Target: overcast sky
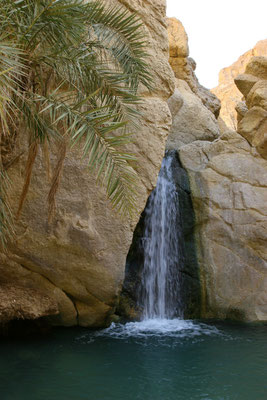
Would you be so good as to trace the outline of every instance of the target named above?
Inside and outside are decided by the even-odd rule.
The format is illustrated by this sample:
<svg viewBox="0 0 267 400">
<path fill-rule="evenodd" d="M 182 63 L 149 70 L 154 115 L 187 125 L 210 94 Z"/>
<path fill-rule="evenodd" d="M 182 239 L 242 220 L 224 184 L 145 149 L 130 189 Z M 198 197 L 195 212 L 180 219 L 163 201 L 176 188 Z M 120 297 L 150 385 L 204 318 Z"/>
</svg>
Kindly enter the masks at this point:
<svg viewBox="0 0 267 400">
<path fill-rule="evenodd" d="M 167 15 L 170 17 L 175 17 L 182 21 L 189 38 L 189 44 L 190 56 L 195 59 L 197 66 L 196 74 L 201 84 L 209 88 L 217 87 L 218 79 L 218 74 L 221 69 L 233 63 L 237 58 L 255 45 L 258 40 L 267 39 L 267 0 L 221 0 L 167 0 Z"/>
</svg>

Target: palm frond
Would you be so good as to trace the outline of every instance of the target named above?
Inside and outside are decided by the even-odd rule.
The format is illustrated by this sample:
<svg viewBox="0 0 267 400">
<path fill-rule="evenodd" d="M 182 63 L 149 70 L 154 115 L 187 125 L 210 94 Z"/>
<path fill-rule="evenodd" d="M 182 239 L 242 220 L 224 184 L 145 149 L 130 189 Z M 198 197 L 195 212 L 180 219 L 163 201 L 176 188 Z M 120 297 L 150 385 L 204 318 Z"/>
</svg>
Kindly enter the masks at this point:
<svg viewBox="0 0 267 400">
<path fill-rule="evenodd" d="M 103 3 L 96 2 L 91 2 L 89 8 L 88 17 L 90 21 L 90 27 L 92 27 L 93 33 L 98 39 L 98 49 L 105 50 L 108 61 L 112 60 L 123 72 L 128 86 L 136 91 L 140 83 L 151 89 L 151 77 L 148 71 L 147 54 L 145 50 L 146 46 L 145 36 L 142 27 L 142 22 L 136 14 L 130 14 L 125 8 L 114 7 L 108 10 Z"/>
<path fill-rule="evenodd" d="M 82 147 L 83 157 L 87 159 L 89 170 L 96 175 L 96 180 L 106 188 L 107 195 L 115 208 L 122 213 L 130 213 L 134 208 L 136 197 L 137 175 L 133 168 L 135 156 L 127 151 L 127 147 L 133 139 L 130 129 L 137 127 L 140 115 L 137 111 L 137 106 L 142 100 L 138 95 L 137 89 L 141 83 L 150 89 L 152 85 L 149 71 L 145 37 L 141 21 L 137 15 L 130 13 L 121 7 L 110 8 L 98 1 L 68 0 L 8 0 L 0 2 L 0 32 L 4 32 L 0 37 L 0 131 L 5 132 L 12 126 L 14 130 L 23 123 L 23 130 L 30 139 L 31 146 L 29 150 L 25 182 L 18 213 L 20 213 L 29 185 L 34 161 L 38 146 L 45 146 L 44 152 L 47 168 L 49 169 L 48 145 L 53 146 L 59 141 L 61 149 L 65 142 L 70 142 L 72 146 L 78 144 Z M 49 195 L 49 210 L 53 211 L 55 203 L 55 195 L 58 187 L 64 159 L 65 151 L 61 151 L 55 170 Z"/>
<path fill-rule="evenodd" d="M 0 34 L 0 125 L 2 129 L 2 133 L 4 134 L 9 132 L 9 126 L 15 113 L 18 111 L 17 105 L 14 96 L 19 97 L 21 93 L 17 89 L 21 87 L 22 80 L 26 75 L 27 68 L 21 60 L 25 53 L 17 47 L 14 43 L 7 40 L 6 34 Z"/>
<path fill-rule="evenodd" d="M 126 124 L 125 122 L 114 122 L 114 113 L 107 113 L 106 108 L 79 110 L 76 104 L 72 105 L 61 101 L 59 95 L 57 98 L 49 97 L 36 96 L 36 101 L 41 103 L 40 110 L 41 115 L 46 113 L 50 115 L 52 126 L 58 130 L 62 124 L 69 127 L 63 131 L 71 138 L 72 146 L 80 142 L 83 152 L 83 157 L 88 160 L 88 166 L 91 172 L 96 172 L 96 177 L 106 188 L 107 194 L 114 206 L 118 209 L 129 210 L 134 207 L 137 182 L 137 176 L 130 163 L 135 162 L 135 155 L 122 151 L 123 146 L 133 140 L 133 135 L 122 130 L 121 134 L 113 135 L 113 131 L 118 131 L 124 128 Z"/>
</svg>

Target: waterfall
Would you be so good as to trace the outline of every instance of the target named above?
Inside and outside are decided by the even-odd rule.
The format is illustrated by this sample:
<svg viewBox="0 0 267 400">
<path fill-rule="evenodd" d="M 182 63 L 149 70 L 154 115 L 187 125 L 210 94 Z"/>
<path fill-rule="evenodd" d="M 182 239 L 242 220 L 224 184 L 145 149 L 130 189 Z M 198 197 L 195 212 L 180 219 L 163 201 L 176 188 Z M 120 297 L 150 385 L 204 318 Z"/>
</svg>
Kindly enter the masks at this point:
<svg viewBox="0 0 267 400">
<path fill-rule="evenodd" d="M 143 315 L 144 319 L 166 318 L 183 317 L 182 304 L 180 297 L 181 274 L 178 268 L 180 260 L 182 256 L 182 249 L 180 245 L 181 229 L 181 220 L 179 212 L 179 198 L 172 171 L 173 152 L 168 152 L 165 157 L 158 177 L 157 186 L 151 194 L 145 211 L 144 230 L 144 235 L 142 241 L 144 252 L 144 267 L 142 273 L 141 286 L 139 296 L 139 303 L 143 310 Z"/>
</svg>

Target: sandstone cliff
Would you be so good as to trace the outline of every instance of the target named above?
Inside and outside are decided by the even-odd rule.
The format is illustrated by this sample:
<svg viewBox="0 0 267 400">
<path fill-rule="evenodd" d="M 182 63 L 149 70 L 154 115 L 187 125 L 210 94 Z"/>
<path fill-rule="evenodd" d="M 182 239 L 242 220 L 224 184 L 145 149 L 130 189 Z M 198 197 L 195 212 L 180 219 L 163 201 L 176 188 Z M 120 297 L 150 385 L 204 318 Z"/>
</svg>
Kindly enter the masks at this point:
<svg viewBox="0 0 267 400">
<path fill-rule="evenodd" d="M 244 73 L 246 65 L 253 56 L 267 56 L 267 39 L 257 42 L 254 48 L 248 51 L 239 57 L 237 61 L 232 64 L 232 65 L 221 70 L 219 76 L 219 85 L 211 91 L 221 100 L 221 109 L 220 116 L 228 128 L 236 130 L 237 126 L 237 114 L 235 108 L 238 102 L 242 101 L 242 94 L 235 85 L 234 80 L 238 75 Z"/>
<path fill-rule="evenodd" d="M 154 83 L 156 90 L 152 94 L 144 90 L 140 90 L 145 100 L 139 107 L 142 114 L 141 129 L 137 132 L 135 144 L 131 148 L 138 156 L 138 171 L 140 178 L 140 190 L 137 207 L 138 211 L 133 221 L 125 221 L 113 212 L 103 190 L 96 186 L 95 178 L 88 173 L 85 161 L 81 163 L 79 150 L 70 151 L 65 161 L 64 173 L 57 197 L 57 211 L 51 227 L 47 222 L 47 205 L 46 201 L 49 185 L 46 181 L 42 155 L 39 154 L 34 170 L 30 189 L 20 221 L 17 225 L 17 240 L 9 248 L 8 254 L 2 254 L 0 268 L 1 295 L 0 300 L 6 295 L 13 297 L 13 313 L 9 313 L 10 318 L 18 316 L 29 318 L 51 315 L 50 323 L 68 326 L 77 325 L 95 327 L 106 325 L 114 312 L 117 294 L 124 276 L 125 260 L 131 243 L 133 230 L 145 205 L 148 195 L 155 185 L 171 123 L 171 115 L 166 101 L 174 89 L 174 75 L 168 63 L 168 45 L 165 15 L 165 0 L 146 0 L 141 3 L 137 0 L 114 0 L 113 4 L 120 4 L 132 11 L 136 11 L 143 21 L 148 41 L 148 50 Z M 26 160 L 23 156 L 18 164 L 13 165 L 9 172 L 12 183 L 11 204 L 16 209 L 23 184 L 23 172 Z M 16 291 L 24 294 L 24 299 L 20 305 Z M 29 299 L 31 299 L 33 311 L 28 313 Z M 0 306 L 0 319 L 4 316 Z M 10 283 L 14 289 L 9 291 Z"/>
<path fill-rule="evenodd" d="M 248 86 L 253 87 L 246 95 L 245 112 L 239 117 L 238 133 L 224 126 L 224 133 L 220 135 L 219 126 L 212 112 L 213 107 L 203 101 L 197 91 L 189 83 L 192 78 L 192 69 L 187 67 L 193 62 L 188 58 L 188 50 L 186 34 L 180 35 L 184 43 L 179 42 L 171 63 L 177 78 L 175 91 L 169 102 L 173 118 L 173 124 L 167 145 L 168 148 L 178 150 L 183 165 L 189 174 L 193 202 L 196 218 L 194 230 L 197 241 L 202 290 L 202 315 L 207 317 L 234 318 L 248 320 L 267 320 L 267 257 L 266 248 L 267 234 L 266 230 L 267 218 L 266 202 L 267 198 L 267 162 L 264 158 L 266 149 L 266 76 L 266 59 L 253 58 L 245 71 L 255 77 L 253 84 L 245 77 L 238 77 L 237 83 L 240 88 L 241 79 Z M 169 24 L 171 39 L 175 36 L 174 29 L 182 30 L 181 24 L 172 20 Z M 181 65 L 179 53 L 183 59 L 183 74 L 177 74 L 177 65 Z M 215 99 L 215 108 L 218 103 Z"/>
</svg>

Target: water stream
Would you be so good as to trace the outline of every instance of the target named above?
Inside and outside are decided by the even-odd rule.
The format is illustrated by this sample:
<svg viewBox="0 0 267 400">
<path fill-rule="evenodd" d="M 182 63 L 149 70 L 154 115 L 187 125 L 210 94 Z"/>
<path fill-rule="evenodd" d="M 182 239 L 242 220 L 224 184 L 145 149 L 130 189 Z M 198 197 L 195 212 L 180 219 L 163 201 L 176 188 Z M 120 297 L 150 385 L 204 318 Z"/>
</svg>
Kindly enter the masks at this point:
<svg viewBox="0 0 267 400">
<path fill-rule="evenodd" d="M 173 153 L 168 153 L 163 160 L 156 187 L 150 196 L 145 212 L 143 245 L 144 251 L 144 265 L 142 273 L 142 279 L 139 298 L 139 303 L 143 309 L 143 315 L 144 319 L 160 319 L 165 320 L 170 318 L 183 316 L 183 306 L 180 293 L 180 287 L 181 275 L 178 268 L 181 255 L 180 236 L 181 236 L 178 192 L 174 181 L 172 169 Z"/>
</svg>

